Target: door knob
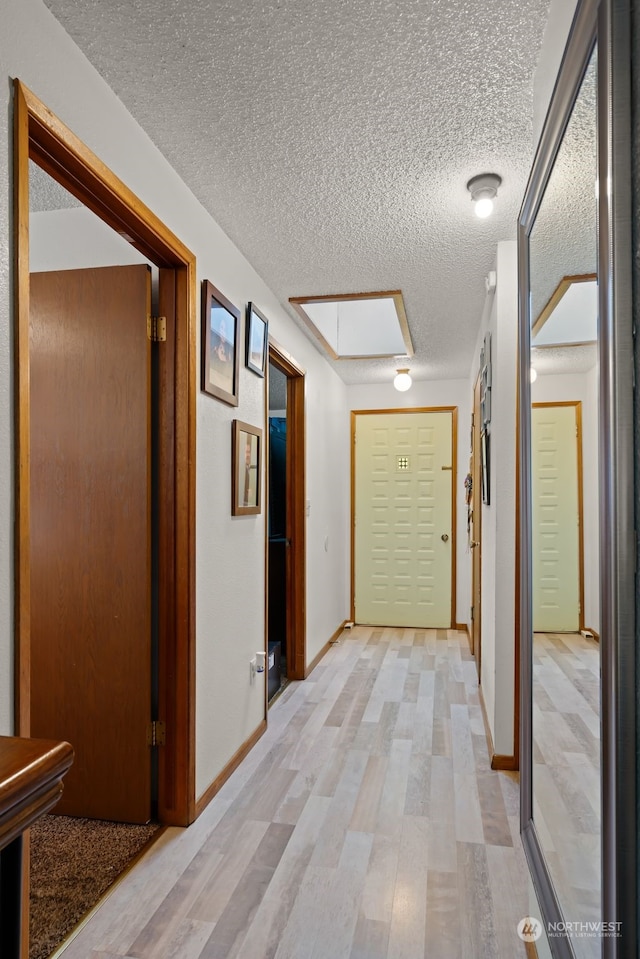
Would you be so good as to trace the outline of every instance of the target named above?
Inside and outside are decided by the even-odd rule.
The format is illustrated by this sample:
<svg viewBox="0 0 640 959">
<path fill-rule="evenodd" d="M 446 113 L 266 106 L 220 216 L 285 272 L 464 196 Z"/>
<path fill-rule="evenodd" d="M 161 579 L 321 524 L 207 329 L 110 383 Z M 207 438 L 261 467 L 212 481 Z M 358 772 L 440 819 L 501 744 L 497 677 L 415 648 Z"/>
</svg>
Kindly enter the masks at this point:
<svg viewBox="0 0 640 959">
<path fill-rule="evenodd" d="M 441 535 L 441 539 L 443 542 L 447 542 L 449 538 L 448 534 L 445 533 Z"/>
<path fill-rule="evenodd" d="M 481 544 L 479 542 L 473 541 L 470 544 L 470 548 L 472 548 L 472 549 L 477 547 Z"/>
</svg>

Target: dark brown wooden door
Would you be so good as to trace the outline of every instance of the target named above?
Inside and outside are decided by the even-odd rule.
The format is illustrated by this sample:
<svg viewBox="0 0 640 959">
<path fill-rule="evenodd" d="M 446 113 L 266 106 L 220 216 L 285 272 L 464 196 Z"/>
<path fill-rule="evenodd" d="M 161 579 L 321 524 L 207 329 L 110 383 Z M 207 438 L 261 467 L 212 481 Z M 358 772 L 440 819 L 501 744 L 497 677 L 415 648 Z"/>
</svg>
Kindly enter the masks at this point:
<svg viewBox="0 0 640 959">
<path fill-rule="evenodd" d="M 146 739 L 151 697 L 150 414 L 150 347 L 145 320 L 150 312 L 150 276 L 145 265 L 31 274 L 30 340 L 31 468 L 30 499 L 31 632 L 31 735 L 71 742 L 76 759 L 65 781 L 64 796 L 55 811 L 72 815 L 132 822 L 147 822 L 151 807 L 150 752 Z"/>
</svg>

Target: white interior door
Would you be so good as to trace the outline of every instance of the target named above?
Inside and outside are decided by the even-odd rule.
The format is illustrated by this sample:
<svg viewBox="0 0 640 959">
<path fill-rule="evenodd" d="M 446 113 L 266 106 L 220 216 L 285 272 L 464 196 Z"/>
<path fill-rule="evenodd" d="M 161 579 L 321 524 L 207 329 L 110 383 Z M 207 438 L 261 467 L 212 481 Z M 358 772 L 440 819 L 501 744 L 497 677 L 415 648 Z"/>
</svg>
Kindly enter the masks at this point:
<svg viewBox="0 0 640 959">
<path fill-rule="evenodd" d="M 453 459 L 453 410 L 429 412 L 399 412 L 356 415 L 355 439 L 354 562 L 355 616 L 357 623 L 425 628 L 451 627 L 451 601 L 453 550 L 452 509 Z"/>
<path fill-rule="evenodd" d="M 580 606 L 578 432 L 576 406 L 572 405 L 533 406 L 532 413 L 533 603 L 533 625 L 536 632 L 575 632 L 579 630 Z"/>
</svg>

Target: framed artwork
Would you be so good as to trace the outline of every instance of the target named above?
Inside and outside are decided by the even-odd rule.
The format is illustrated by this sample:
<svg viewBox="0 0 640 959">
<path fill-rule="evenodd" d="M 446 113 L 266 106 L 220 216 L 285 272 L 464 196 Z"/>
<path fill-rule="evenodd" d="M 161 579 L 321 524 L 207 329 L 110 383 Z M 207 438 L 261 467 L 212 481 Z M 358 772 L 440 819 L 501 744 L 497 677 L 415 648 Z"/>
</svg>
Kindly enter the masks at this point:
<svg viewBox="0 0 640 959">
<path fill-rule="evenodd" d="M 482 500 L 485 505 L 490 505 L 490 436 L 485 428 L 481 434 L 481 469 L 482 491 Z"/>
<path fill-rule="evenodd" d="M 258 375 L 264 377 L 265 373 L 268 339 L 268 322 L 254 304 L 250 302 L 247 308 L 246 339 L 246 366 Z"/>
<path fill-rule="evenodd" d="M 259 514 L 261 510 L 262 435 L 261 429 L 237 420 L 233 420 L 232 427 L 232 515 L 244 515 Z"/>
<path fill-rule="evenodd" d="M 241 313 L 210 281 L 204 280 L 202 284 L 202 306 L 201 310 L 202 332 L 201 357 L 202 361 L 201 380 L 202 391 L 232 406 L 238 406 L 239 361 L 240 343 Z"/>
<path fill-rule="evenodd" d="M 492 378 L 491 355 L 491 335 L 488 331 L 484 338 L 483 346 L 480 355 L 480 396 L 481 418 L 481 428 L 484 429 L 488 426 L 491 420 L 491 394 Z"/>
</svg>

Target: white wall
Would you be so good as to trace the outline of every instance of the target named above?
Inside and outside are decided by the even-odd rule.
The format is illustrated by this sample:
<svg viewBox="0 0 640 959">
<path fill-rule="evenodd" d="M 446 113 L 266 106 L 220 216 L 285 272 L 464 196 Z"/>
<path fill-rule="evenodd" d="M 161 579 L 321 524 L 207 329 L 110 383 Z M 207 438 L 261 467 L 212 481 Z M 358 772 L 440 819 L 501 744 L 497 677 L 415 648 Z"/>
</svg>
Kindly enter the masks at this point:
<svg viewBox="0 0 640 959">
<path fill-rule="evenodd" d="M 237 306 L 253 300 L 269 319 L 271 332 L 306 371 L 307 435 L 307 498 L 312 502 L 307 528 L 307 661 L 311 660 L 348 614 L 348 422 L 345 386 L 287 314 L 274 295 L 201 206 L 40 0 L 0 0 L 0 66 L 4 77 L 0 123 L 0 339 L 0 709 L 0 733 L 13 730 L 13 557 L 13 407 L 12 327 L 10 222 L 11 77 L 19 77 L 138 195 L 197 256 L 198 282 L 207 277 Z M 240 405 L 236 410 L 198 392 L 196 435 L 196 670 L 196 794 L 201 794 L 262 720 L 264 709 L 263 687 L 249 685 L 249 659 L 264 643 L 264 513 L 256 517 L 230 517 L 230 470 L 231 420 L 236 417 L 259 426 L 264 425 L 264 381 L 243 367 L 240 379 Z"/>
<path fill-rule="evenodd" d="M 139 264 L 147 262 L 146 258 L 129 243 L 85 207 L 31 213 L 29 228 L 29 262 L 31 272 L 38 272 L 108 266 Z"/>
<path fill-rule="evenodd" d="M 498 243 L 496 265 L 497 283 L 495 294 L 489 295 L 482 321 L 470 374 L 468 391 L 471 396 L 479 368 L 479 356 L 486 331 L 491 331 L 492 371 L 490 443 L 490 505 L 482 505 L 482 603 L 481 626 L 481 687 L 495 751 L 498 755 L 513 755 L 513 742 L 515 682 L 515 476 L 517 325 L 517 245 L 513 240 Z"/>
<path fill-rule="evenodd" d="M 456 601 L 456 621 L 461 624 L 467 624 L 469 620 L 470 598 L 470 577 L 471 561 L 467 543 L 464 479 L 469 469 L 471 412 L 472 398 L 467 380 L 437 380 L 426 382 L 414 382 L 409 391 L 400 394 L 392 385 L 393 367 L 390 363 L 390 379 L 388 384 L 353 386 L 347 387 L 347 401 L 349 410 L 380 409 L 403 409 L 417 407 L 454 406 L 458 408 L 458 430 L 456 494 L 457 524 Z"/>
<path fill-rule="evenodd" d="M 598 380 L 597 366 L 581 374 L 540 375 L 531 387 L 532 402 L 545 402 L 582 401 L 583 498 L 584 576 L 584 621 L 586 626 L 600 632 L 599 586 L 599 511 L 598 460 L 598 402 L 597 398 Z"/>
</svg>

